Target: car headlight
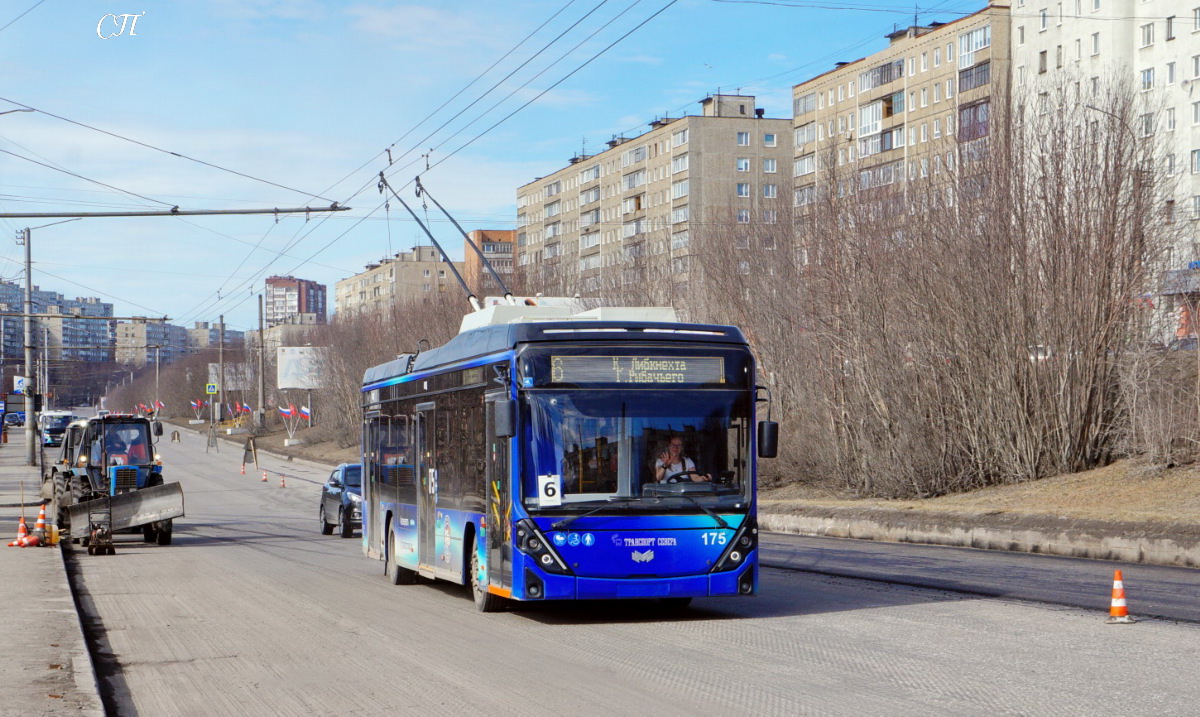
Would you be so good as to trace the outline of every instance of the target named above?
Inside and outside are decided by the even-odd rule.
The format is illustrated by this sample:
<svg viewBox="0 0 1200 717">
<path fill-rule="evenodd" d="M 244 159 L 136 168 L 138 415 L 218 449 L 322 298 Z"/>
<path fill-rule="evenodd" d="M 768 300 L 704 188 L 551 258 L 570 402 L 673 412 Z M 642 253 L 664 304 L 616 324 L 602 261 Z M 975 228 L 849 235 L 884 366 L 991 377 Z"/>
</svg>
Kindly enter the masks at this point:
<svg viewBox="0 0 1200 717">
<path fill-rule="evenodd" d="M 357 503 L 362 503 L 362 496 L 358 494 L 350 493 L 349 498 L 352 502 Z"/>
</svg>

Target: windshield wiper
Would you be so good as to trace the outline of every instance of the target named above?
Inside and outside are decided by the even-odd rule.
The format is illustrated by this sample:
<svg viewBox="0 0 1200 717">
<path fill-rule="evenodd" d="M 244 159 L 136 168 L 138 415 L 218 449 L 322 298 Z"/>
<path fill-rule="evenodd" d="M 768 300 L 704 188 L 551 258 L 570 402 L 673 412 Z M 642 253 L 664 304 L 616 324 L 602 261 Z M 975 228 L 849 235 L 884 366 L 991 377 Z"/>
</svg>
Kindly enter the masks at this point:
<svg viewBox="0 0 1200 717">
<path fill-rule="evenodd" d="M 681 497 L 686 498 L 708 515 L 715 519 L 719 526 L 724 529 L 729 529 L 730 527 L 726 521 L 718 514 L 702 504 L 694 498 L 686 494 L 677 494 Z"/>
<path fill-rule="evenodd" d="M 567 527 L 576 520 L 613 507 L 613 504 L 622 504 L 627 510 L 630 503 L 641 499 L 637 497 L 613 497 L 606 500 L 608 504 L 600 506 L 588 511 L 557 521 L 551 525 L 551 530 L 561 530 Z"/>
</svg>

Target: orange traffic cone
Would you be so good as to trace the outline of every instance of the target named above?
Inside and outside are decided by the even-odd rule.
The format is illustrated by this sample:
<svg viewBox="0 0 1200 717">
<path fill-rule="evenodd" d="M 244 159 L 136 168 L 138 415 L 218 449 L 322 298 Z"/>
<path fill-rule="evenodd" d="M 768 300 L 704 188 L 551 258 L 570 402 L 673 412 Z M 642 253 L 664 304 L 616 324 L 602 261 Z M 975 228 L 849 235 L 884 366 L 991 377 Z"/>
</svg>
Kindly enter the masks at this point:
<svg viewBox="0 0 1200 717">
<path fill-rule="evenodd" d="M 44 535 L 46 530 L 46 514 L 45 503 L 40 508 L 38 517 L 37 517 L 34 528 L 35 533 L 41 532 L 39 534 Z"/>
<path fill-rule="evenodd" d="M 286 488 L 286 484 L 284 475 L 280 473 L 280 482 L 279 487 L 282 488 Z"/>
<path fill-rule="evenodd" d="M 267 482 L 268 480 L 267 474 L 267 470 L 263 468 L 261 482 Z"/>
<path fill-rule="evenodd" d="M 1129 616 L 1127 608 L 1123 583 L 1122 574 L 1120 570 L 1116 570 L 1114 574 L 1114 580 L 1110 612 L 1110 616 L 1106 623 L 1111 624 L 1117 624 L 1132 623 L 1136 621 Z"/>
<path fill-rule="evenodd" d="M 41 542 L 38 536 L 34 534 L 31 534 L 20 541 L 20 547 L 35 547 L 41 544 Z"/>
<path fill-rule="evenodd" d="M 18 534 L 16 539 L 8 544 L 9 547 L 20 547 L 22 541 L 28 536 L 28 531 L 24 516 L 21 516 L 19 521 Z"/>
</svg>

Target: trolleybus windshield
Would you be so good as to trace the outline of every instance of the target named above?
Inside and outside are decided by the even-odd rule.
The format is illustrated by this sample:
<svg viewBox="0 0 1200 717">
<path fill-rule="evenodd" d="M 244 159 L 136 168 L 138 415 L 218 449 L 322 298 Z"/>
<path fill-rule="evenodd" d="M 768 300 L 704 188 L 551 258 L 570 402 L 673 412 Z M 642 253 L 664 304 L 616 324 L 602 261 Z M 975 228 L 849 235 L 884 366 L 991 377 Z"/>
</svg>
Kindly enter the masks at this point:
<svg viewBox="0 0 1200 717">
<path fill-rule="evenodd" d="M 551 509 L 558 511 L 591 510 L 610 501 L 624 510 L 695 511 L 700 507 L 737 511 L 747 511 L 752 496 L 749 450 L 751 405 L 749 392 L 737 390 L 668 390 L 579 389 L 568 391 L 549 389 L 523 392 L 531 440 L 523 442 L 526 453 L 522 483 L 523 503 L 532 510 Z M 549 479 L 556 483 L 551 500 L 539 488 Z M 659 470 L 665 459 L 670 468 Z"/>
</svg>

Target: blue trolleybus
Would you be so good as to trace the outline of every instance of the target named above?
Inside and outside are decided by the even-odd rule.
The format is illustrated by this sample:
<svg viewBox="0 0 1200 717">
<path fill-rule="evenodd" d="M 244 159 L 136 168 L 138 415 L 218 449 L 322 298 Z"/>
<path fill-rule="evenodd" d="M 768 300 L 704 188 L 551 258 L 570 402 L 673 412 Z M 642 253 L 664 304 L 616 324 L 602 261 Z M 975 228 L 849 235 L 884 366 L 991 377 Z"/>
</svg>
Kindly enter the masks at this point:
<svg viewBox="0 0 1200 717">
<path fill-rule="evenodd" d="M 766 420 L 756 427 L 755 363 L 743 334 L 735 327 L 675 322 L 672 309 L 601 309 L 575 314 L 561 308 L 500 305 L 466 316 L 463 331 L 447 344 L 369 369 L 363 381 L 363 545 L 366 556 L 383 561 L 390 582 L 413 583 L 417 575 L 469 585 L 480 611 L 500 610 L 507 600 L 658 598 L 684 605 L 693 597 L 751 595 L 757 592 L 756 458 L 774 456 L 778 425 Z"/>
</svg>

